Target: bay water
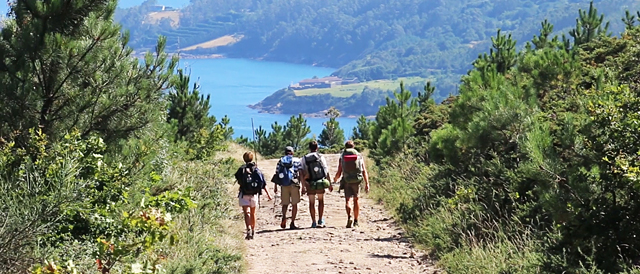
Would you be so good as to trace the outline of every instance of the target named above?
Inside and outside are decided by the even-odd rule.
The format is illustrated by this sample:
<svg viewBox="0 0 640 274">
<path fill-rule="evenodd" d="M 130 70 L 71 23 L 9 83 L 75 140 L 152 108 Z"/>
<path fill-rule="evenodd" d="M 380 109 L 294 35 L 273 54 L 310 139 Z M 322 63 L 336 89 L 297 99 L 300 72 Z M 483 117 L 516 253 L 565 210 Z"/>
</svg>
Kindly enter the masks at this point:
<svg viewBox="0 0 640 274">
<path fill-rule="evenodd" d="M 321 77 L 330 75 L 336 69 L 286 63 L 259 61 L 244 59 L 224 58 L 220 59 L 181 59 L 179 67 L 191 74 L 191 81 L 199 83 L 201 94 L 210 95 L 210 113 L 220 120 L 223 116 L 227 115 L 234 130 L 234 137 L 244 136 L 252 139 L 252 117 L 255 129 L 261 126 L 270 132 L 272 123 L 276 122 L 284 126 L 292 115 L 286 114 L 276 114 L 260 113 L 256 110 L 249 108 L 248 105 L 255 104 L 276 91 L 298 81 L 315 76 Z M 312 131 L 309 137 L 313 135 L 319 136 L 328 118 L 305 118 Z M 340 126 L 345 132 L 345 138 L 350 138 L 353 129 L 357 124 L 357 119 L 349 118 L 338 118 Z"/>
</svg>

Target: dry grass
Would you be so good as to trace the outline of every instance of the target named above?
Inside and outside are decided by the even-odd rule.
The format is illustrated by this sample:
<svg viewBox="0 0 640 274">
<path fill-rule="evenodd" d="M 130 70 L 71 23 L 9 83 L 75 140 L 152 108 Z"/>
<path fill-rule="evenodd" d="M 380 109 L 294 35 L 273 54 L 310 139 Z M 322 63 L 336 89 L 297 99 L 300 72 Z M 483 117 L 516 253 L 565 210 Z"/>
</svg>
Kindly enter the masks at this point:
<svg viewBox="0 0 640 274">
<path fill-rule="evenodd" d="M 151 24 L 156 24 L 160 22 L 163 18 L 167 18 L 171 20 L 171 27 L 175 27 L 179 26 L 181 13 L 176 10 L 172 10 L 174 11 L 167 11 L 153 12 L 148 15 L 147 18 Z"/>
<path fill-rule="evenodd" d="M 221 46 L 225 46 L 233 44 L 241 40 L 244 36 L 242 35 L 226 35 L 221 37 L 205 42 L 184 48 L 181 50 L 186 51 L 194 50 L 200 48 L 213 48 Z"/>
<path fill-rule="evenodd" d="M 251 149 L 247 147 L 241 145 L 234 142 L 230 142 L 227 144 L 228 148 L 224 151 L 216 153 L 214 157 L 215 160 L 221 160 L 229 158 L 232 158 L 240 162 L 242 162 L 243 161 L 242 156 L 246 151 L 251 151 Z M 254 151 L 257 157 L 255 158 L 259 159 L 263 159 L 262 155 Z"/>
<path fill-rule="evenodd" d="M 197 207 L 184 214 L 176 216 L 174 228 L 178 235 L 178 241 L 176 245 L 168 248 L 167 260 L 164 264 L 169 274 L 241 273 L 245 271 L 247 266 L 243 256 L 246 250 L 242 237 L 243 227 L 236 201 L 237 189 L 230 176 L 236 161 L 226 161 L 229 157 L 238 160 L 245 149 L 241 146 L 230 143 L 227 151 L 221 152 L 211 161 L 175 162 L 165 175 L 166 180 L 179 189 L 191 189 L 192 200 L 197 203 Z"/>
</svg>

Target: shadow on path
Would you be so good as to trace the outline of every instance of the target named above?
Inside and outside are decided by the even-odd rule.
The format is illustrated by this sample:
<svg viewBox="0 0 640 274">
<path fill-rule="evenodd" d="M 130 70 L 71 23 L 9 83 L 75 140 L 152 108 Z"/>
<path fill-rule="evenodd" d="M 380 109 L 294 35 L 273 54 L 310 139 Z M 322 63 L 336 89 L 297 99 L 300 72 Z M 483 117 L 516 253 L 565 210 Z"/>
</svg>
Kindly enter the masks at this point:
<svg viewBox="0 0 640 274">
<path fill-rule="evenodd" d="M 370 257 L 378 258 L 393 259 L 412 259 L 412 257 L 403 255 L 401 257 L 401 255 L 383 254 L 370 254 Z"/>
</svg>

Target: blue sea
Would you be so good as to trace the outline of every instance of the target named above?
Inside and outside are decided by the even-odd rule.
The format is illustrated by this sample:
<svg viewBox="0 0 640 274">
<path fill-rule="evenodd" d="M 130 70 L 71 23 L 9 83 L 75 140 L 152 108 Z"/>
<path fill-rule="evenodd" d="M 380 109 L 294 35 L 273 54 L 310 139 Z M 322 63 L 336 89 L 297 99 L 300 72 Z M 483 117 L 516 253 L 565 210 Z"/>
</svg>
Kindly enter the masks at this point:
<svg viewBox="0 0 640 274">
<path fill-rule="evenodd" d="M 283 126 L 292 115 L 258 113 L 258 111 L 248 108 L 248 105 L 257 103 L 277 90 L 285 87 L 294 82 L 315 76 L 321 77 L 330 75 L 336 69 L 276 62 L 257 61 L 244 59 L 181 59 L 179 68 L 186 68 L 191 74 L 191 81 L 197 81 L 200 85 L 201 94 L 210 94 L 211 109 L 210 113 L 219 119 L 225 115 L 229 116 L 236 138 L 241 135 L 252 138 L 252 118 L 256 129 L 260 125 L 269 132 L 272 124 L 276 121 Z M 357 125 L 356 119 L 348 118 L 338 118 L 341 127 L 345 132 L 345 138 L 351 137 L 352 129 Z M 311 128 L 312 134 L 319 135 L 323 128 L 323 122 L 327 122 L 327 118 L 307 118 L 307 122 Z"/>
</svg>

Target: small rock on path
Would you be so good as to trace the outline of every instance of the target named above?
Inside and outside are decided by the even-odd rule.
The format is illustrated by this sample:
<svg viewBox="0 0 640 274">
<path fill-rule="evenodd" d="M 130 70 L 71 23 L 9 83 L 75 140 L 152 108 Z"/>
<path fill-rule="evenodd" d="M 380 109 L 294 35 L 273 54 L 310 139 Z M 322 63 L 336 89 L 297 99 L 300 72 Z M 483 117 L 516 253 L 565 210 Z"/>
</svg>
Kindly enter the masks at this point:
<svg viewBox="0 0 640 274">
<path fill-rule="evenodd" d="M 325 228 L 312 228 L 308 205 L 308 197 L 303 195 L 296 221 L 299 230 L 281 229 L 279 225 L 282 217 L 279 195 L 274 199 L 277 203 L 267 200 L 266 195 L 262 195 L 260 208 L 257 212 L 256 234 L 253 240 L 246 240 L 247 250 L 246 258 L 249 263 L 248 273 L 270 274 L 275 273 L 433 273 L 439 272 L 420 250 L 415 249 L 382 206 L 367 198 L 362 188 L 360 202 L 361 209 L 359 220 L 360 226 L 356 228 L 345 228 L 347 219 L 344 204 L 344 192 L 338 193 L 336 185 L 334 191 L 325 195 L 325 207 L 324 218 L 327 224 Z M 258 165 L 265 174 L 268 181 L 275 169 L 278 159 L 258 161 Z M 326 154 L 331 176 L 335 175 L 339 154 Z M 287 229 L 290 222 L 291 206 L 289 206 Z M 268 189 L 273 195 L 273 184 L 269 183 Z"/>
</svg>

